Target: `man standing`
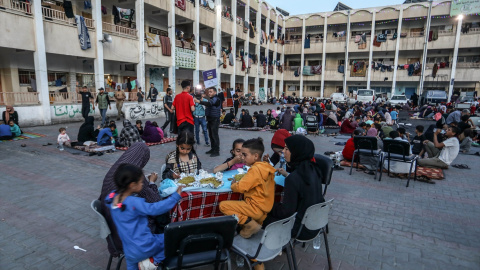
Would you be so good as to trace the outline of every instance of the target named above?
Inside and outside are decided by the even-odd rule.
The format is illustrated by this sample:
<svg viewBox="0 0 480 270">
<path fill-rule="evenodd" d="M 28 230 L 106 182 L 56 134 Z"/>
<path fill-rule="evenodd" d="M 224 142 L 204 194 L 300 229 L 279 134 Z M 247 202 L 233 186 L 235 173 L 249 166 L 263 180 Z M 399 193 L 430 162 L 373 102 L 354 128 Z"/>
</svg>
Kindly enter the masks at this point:
<svg viewBox="0 0 480 270">
<path fill-rule="evenodd" d="M 218 95 L 217 95 L 220 100 L 221 104 L 221 109 L 223 109 L 223 102 L 225 101 L 225 97 L 222 89 L 220 87 L 218 90 Z"/>
<path fill-rule="evenodd" d="M 239 104 L 239 94 L 238 96 L 239 91 L 235 91 L 235 94 L 231 97 L 233 98 L 234 112 L 235 118 L 238 112 Z"/>
<path fill-rule="evenodd" d="M 167 87 L 166 94 L 163 98 L 164 110 L 166 118 L 165 122 L 161 128 L 164 132 L 164 136 L 166 132 L 165 130 L 166 128 L 170 123 L 169 133 L 173 133 L 173 127 L 174 123 L 172 123 L 173 119 L 173 110 L 172 105 L 173 101 L 172 94 L 172 89 Z"/>
<path fill-rule="evenodd" d="M 104 127 L 106 122 L 106 116 L 107 108 L 109 108 L 111 109 L 110 101 L 107 94 L 106 95 L 105 91 L 103 87 L 99 89 L 99 94 L 98 94 L 96 99 L 96 103 L 100 111 L 100 112 L 102 119 L 102 127 Z"/>
<path fill-rule="evenodd" d="M 86 86 L 84 86 L 83 85 L 82 90 L 80 93 L 82 98 L 82 115 L 85 120 L 87 119 L 90 109 L 90 103 L 92 104 L 92 108 L 94 111 L 95 107 L 93 100 L 93 95 L 88 91 Z"/>
<path fill-rule="evenodd" d="M 207 123 L 205 117 L 205 110 L 204 105 L 200 104 L 199 100 L 195 98 L 194 100 L 195 102 L 195 111 L 193 112 L 195 128 L 195 136 L 197 144 L 200 145 L 200 135 L 199 137 L 200 129 L 200 125 L 201 127 L 204 135 L 206 146 L 210 146 L 209 141 L 209 137 L 207 134 Z M 207 99 L 203 98 L 204 94 L 199 97 L 202 101 L 207 101 Z"/>
<path fill-rule="evenodd" d="M 219 156 L 219 147 L 220 143 L 219 136 L 218 131 L 219 133 L 220 116 L 221 112 L 221 103 L 218 97 L 216 92 L 216 88 L 209 88 L 208 97 L 210 98 L 206 101 L 201 101 L 201 102 L 197 99 L 195 99 L 195 102 L 199 103 L 206 106 L 207 126 L 212 148 L 205 153 L 210 155 L 210 157 L 214 157 Z"/>
<path fill-rule="evenodd" d="M 126 99 L 126 95 L 124 91 L 121 88 L 119 84 L 117 87 L 117 91 L 115 92 L 115 96 L 117 112 L 118 116 L 117 115 L 117 120 L 120 120 L 123 115 L 124 118 L 124 114 L 122 111 L 123 104 L 125 99 Z"/>
<path fill-rule="evenodd" d="M 151 86 L 149 92 L 147 99 L 150 99 L 152 103 L 153 102 L 157 102 L 156 101 L 158 94 L 158 90 L 154 87 L 154 83 L 151 83 L 150 86 Z"/>
<path fill-rule="evenodd" d="M 145 95 L 142 90 L 142 87 L 138 87 L 137 98 L 138 103 L 140 103 L 144 101 Z"/>
<path fill-rule="evenodd" d="M 195 109 L 195 105 L 193 99 L 193 98 L 190 94 L 190 81 L 184 79 L 181 84 L 183 91 L 175 97 L 171 107 L 175 108 L 176 113 L 178 130 L 178 135 L 183 131 L 187 130 L 194 134 L 194 122 L 192 113 Z"/>
</svg>

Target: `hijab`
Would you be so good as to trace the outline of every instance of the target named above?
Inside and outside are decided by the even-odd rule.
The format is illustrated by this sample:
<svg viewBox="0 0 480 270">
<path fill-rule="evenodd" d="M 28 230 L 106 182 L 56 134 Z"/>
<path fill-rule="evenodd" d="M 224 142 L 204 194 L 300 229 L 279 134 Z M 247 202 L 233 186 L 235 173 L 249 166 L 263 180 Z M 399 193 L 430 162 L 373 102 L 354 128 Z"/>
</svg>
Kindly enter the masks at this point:
<svg viewBox="0 0 480 270">
<path fill-rule="evenodd" d="M 96 140 L 94 134 L 93 136 L 94 128 L 94 117 L 92 116 L 88 116 L 83 124 L 80 126 L 77 138 L 79 142 L 91 141 L 95 141 Z"/>
<path fill-rule="evenodd" d="M 308 185 L 317 178 L 323 180 L 323 176 L 320 167 L 316 163 L 314 157 L 315 151 L 315 147 L 312 141 L 304 136 L 300 135 L 294 135 L 285 139 L 285 143 L 291 153 L 290 162 L 288 162 L 288 166 L 293 170 L 291 171 L 296 171 L 304 182 Z"/>
<path fill-rule="evenodd" d="M 5 122 L 7 123 L 5 123 L 7 126 L 10 119 L 10 114 L 13 114 L 15 111 L 13 107 L 13 106 L 8 105 L 7 107 L 6 105 L 5 118 Z M 8 111 L 9 110 L 11 111 Z"/>
<path fill-rule="evenodd" d="M 332 119 L 335 123 L 335 124 L 339 124 L 338 123 L 337 117 L 334 112 L 330 112 L 328 118 Z"/>
<path fill-rule="evenodd" d="M 137 128 L 133 126 L 129 120 L 125 119 L 123 122 L 124 127 L 121 132 L 119 138 L 119 143 L 125 147 L 129 147 L 134 143 L 138 142 L 142 142 L 142 139 Z"/>
</svg>

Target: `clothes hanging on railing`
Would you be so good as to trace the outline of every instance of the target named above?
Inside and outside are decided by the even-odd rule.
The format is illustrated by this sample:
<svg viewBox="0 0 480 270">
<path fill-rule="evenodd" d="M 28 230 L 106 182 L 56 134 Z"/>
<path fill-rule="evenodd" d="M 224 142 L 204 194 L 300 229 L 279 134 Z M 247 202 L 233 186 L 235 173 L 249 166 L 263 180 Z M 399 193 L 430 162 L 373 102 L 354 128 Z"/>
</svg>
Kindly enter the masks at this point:
<svg viewBox="0 0 480 270">
<path fill-rule="evenodd" d="M 114 5 L 113 4 L 112 10 L 112 14 L 114 17 L 114 23 L 115 25 L 119 23 L 120 21 L 120 14 L 116 6 Z"/>
<path fill-rule="evenodd" d="M 311 71 L 312 75 L 313 74 L 321 75 L 322 73 L 322 66 L 320 65 L 315 65 L 317 66 L 312 66 Z"/>
<path fill-rule="evenodd" d="M 381 45 L 381 43 L 377 41 L 377 37 L 376 35 L 373 42 L 373 46 L 378 47 L 382 46 Z"/>
<path fill-rule="evenodd" d="M 160 36 L 160 40 L 162 49 L 162 55 L 167 56 L 171 56 L 171 45 L 169 37 L 165 36 Z"/>
<path fill-rule="evenodd" d="M 74 18 L 75 16 L 73 12 L 72 2 L 70 1 L 64 1 L 63 5 L 66 17 L 69 18 Z"/>
<path fill-rule="evenodd" d="M 378 34 L 377 37 L 377 42 L 386 42 L 387 38 L 387 35 L 385 34 Z"/>
<path fill-rule="evenodd" d="M 250 30 L 249 34 L 250 38 L 254 38 L 255 36 L 255 27 L 254 27 L 252 22 L 250 22 L 249 25 Z"/>
<path fill-rule="evenodd" d="M 396 40 L 397 39 L 397 35 L 396 31 L 393 35 L 391 40 Z"/>
<path fill-rule="evenodd" d="M 360 35 L 356 35 L 354 41 L 355 43 L 359 43 L 361 40 L 361 36 Z"/>
<path fill-rule="evenodd" d="M 106 15 L 107 13 L 107 8 L 105 6 L 101 6 L 101 11 L 103 15 Z"/>
<path fill-rule="evenodd" d="M 310 48 L 310 34 L 308 34 L 305 38 L 304 48 Z"/>
<path fill-rule="evenodd" d="M 88 0 L 84 1 L 84 8 L 85 10 L 93 8 L 92 7 L 91 1 L 86 1 Z"/>
<path fill-rule="evenodd" d="M 432 70 L 432 77 L 435 78 L 438 70 L 438 66 L 437 63 L 435 63 Z"/>
<path fill-rule="evenodd" d="M 344 73 L 344 65 L 339 65 L 338 68 L 338 72 L 340 73 Z"/>
<path fill-rule="evenodd" d="M 82 50 L 86 50 L 90 48 L 91 48 L 90 38 L 89 36 L 88 29 L 85 23 L 85 20 L 83 16 L 75 15 L 75 19 L 77 26 L 78 35 L 80 43 L 80 46 Z"/>
</svg>

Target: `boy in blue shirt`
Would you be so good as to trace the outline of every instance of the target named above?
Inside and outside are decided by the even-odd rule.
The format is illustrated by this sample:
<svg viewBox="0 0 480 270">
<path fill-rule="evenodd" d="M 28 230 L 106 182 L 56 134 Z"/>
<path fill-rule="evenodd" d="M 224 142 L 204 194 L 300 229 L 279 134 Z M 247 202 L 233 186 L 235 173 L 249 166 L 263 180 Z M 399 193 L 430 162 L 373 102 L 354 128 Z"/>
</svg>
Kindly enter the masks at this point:
<svg viewBox="0 0 480 270">
<path fill-rule="evenodd" d="M 392 118 L 393 124 L 397 124 L 397 119 L 398 113 L 396 108 L 395 107 L 391 110 L 393 111 L 390 113 Z"/>
<path fill-rule="evenodd" d="M 101 129 L 97 137 L 97 145 L 101 146 L 112 145 L 113 134 L 112 133 L 115 129 L 115 124 L 113 124 L 108 127 Z"/>
</svg>

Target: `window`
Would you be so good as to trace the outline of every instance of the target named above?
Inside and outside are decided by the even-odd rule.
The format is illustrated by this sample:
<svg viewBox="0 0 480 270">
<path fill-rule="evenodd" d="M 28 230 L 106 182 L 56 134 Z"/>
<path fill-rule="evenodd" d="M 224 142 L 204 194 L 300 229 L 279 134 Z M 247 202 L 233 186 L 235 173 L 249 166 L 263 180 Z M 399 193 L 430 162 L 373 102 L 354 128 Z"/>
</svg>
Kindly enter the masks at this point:
<svg viewBox="0 0 480 270">
<path fill-rule="evenodd" d="M 27 70 L 20 70 L 18 71 L 19 77 L 19 81 L 20 85 L 30 85 L 30 79 L 35 79 L 35 71 Z"/>
<path fill-rule="evenodd" d="M 149 31 L 150 33 L 162 36 L 167 36 L 168 38 L 168 32 L 157 28 L 151 27 L 149 27 Z"/>
<path fill-rule="evenodd" d="M 67 81 L 68 81 L 68 77 L 67 73 L 63 72 L 49 72 L 48 75 L 48 82 L 49 86 L 59 86 L 66 85 Z"/>
<path fill-rule="evenodd" d="M 307 91 L 312 91 L 319 92 L 321 90 L 321 86 L 308 86 L 307 89 Z"/>
<path fill-rule="evenodd" d="M 345 64 L 345 60 L 338 60 L 338 65 L 344 65 Z"/>
<path fill-rule="evenodd" d="M 299 85 L 289 85 L 288 87 L 288 91 L 299 91 L 300 87 Z"/>
</svg>

